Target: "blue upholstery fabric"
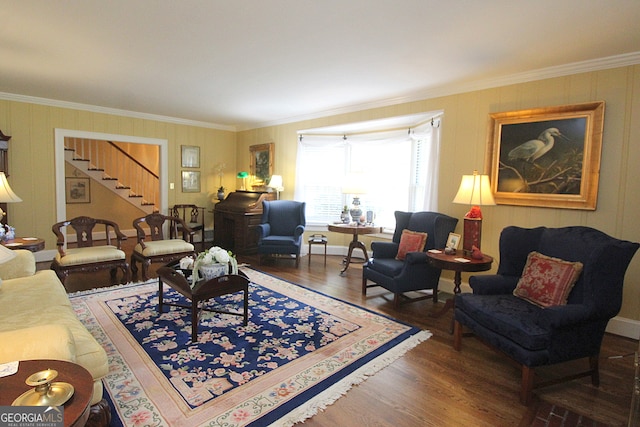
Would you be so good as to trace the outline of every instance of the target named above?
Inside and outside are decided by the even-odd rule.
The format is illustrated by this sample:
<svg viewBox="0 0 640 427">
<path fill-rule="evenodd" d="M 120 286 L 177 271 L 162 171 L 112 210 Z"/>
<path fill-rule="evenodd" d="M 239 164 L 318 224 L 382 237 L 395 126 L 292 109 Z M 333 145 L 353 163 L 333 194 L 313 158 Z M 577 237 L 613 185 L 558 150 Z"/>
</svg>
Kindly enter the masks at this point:
<svg viewBox="0 0 640 427">
<path fill-rule="evenodd" d="M 500 264 L 496 275 L 472 276 L 469 282 L 473 290 L 473 294 L 459 294 L 455 301 L 455 321 L 468 328 L 478 337 L 499 349 L 521 364 L 531 367 L 552 364 L 585 357 L 592 357 L 598 354 L 607 323 L 621 309 L 623 281 L 626 270 L 639 245 L 611 237 L 602 232 L 588 227 L 576 227 L 526 229 L 518 227 L 506 227 L 500 235 Z M 567 305 L 542 308 L 516 297 L 512 293 L 523 270 L 528 253 L 534 250 L 546 255 L 570 261 L 581 261 L 585 266 L 569 297 Z"/>
<path fill-rule="evenodd" d="M 444 248 L 450 232 L 454 230 L 458 220 L 452 217 L 434 212 L 407 212 L 395 211 L 396 225 L 392 242 L 371 242 L 372 256 L 363 266 L 363 293 L 366 295 L 367 281 L 371 281 L 395 294 L 395 304 L 397 308 L 400 294 L 411 291 L 427 289 L 433 289 L 433 299 L 437 302 L 437 291 L 441 270 L 430 266 L 427 261 L 426 250 L 436 248 Z M 404 260 L 395 260 L 403 229 L 420 232 L 426 232 L 428 236 L 424 250 L 420 252 L 409 252 Z"/>
<path fill-rule="evenodd" d="M 286 200 L 277 200 L 275 201 L 263 201 L 263 211 L 261 222 L 258 226 L 258 254 L 291 254 L 296 255 L 296 267 L 299 263 L 299 259 L 302 242 L 302 236 L 306 225 L 305 212 L 306 203 Z"/>
</svg>

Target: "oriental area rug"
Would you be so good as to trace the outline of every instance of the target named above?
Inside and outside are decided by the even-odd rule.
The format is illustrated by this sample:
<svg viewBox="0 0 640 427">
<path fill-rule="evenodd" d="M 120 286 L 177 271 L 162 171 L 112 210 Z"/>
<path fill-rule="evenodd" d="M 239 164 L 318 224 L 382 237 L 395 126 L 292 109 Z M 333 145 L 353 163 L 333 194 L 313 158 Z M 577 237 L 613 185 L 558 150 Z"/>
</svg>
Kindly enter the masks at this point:
<svg viewBox="0 0 640 427">
<path fill-rule="evenodd" d="M 197 342 L 191 342 L 191 322 L 188 310 L 167 305 L 158 313 L 158 279 L 143 283 L 105 288 L 69 295 L 75 312 L 108 354 L 110 370 L 103 382 L 114 416 L 111 426 L 289 426 L 309 418 L 345 394 L 349 389 L 377 372 L 429 337 L 430 333 L 360 307 L 333 298 L 244 266 L 243 270 L 251 281 L 248 325 L 243 327 L 242 317 L 203 311 L 199 323 Z M 242 310 L 242 292 L 214 299 L 208 303 L 226 311 Z M 165 301 L 185 304 L 183 297 L 165 285 Z"/>
</svg>

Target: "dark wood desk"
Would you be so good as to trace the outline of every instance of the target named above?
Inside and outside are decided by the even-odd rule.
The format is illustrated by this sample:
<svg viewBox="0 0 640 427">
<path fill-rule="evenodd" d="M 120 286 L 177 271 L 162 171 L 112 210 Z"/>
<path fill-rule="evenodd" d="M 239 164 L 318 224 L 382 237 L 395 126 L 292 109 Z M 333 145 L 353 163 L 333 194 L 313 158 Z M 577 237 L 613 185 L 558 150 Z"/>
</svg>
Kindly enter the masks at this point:
<svg viewBox="0 0 640 427">
<path fill-rule="evenodd" d="M 354 225 L 350 224 L 328 224 L 328 231 L 346 234 L 352 234 L 353 238 L 349 245 L 348 253 L 343 262 L 345 267 L 341 270 L 340 274 L 343 275 L 349 266 L 349 264 L 353 262 L 352 257 L 353 250 L 357 248 L 363 251 L 364 257 L 364 261 L 368 260 L 368 256 L 365 245 L 357 238 L 360 235 L 379 233 L 382 231 L 382 227 Z"/>
<path fill-rule="evenodd" d="M 484 255 L 482 259 L 476 259 L 462 255 L 462 251 L 458 251 L 458 254 L 446 255 L 443 250 L 441 253 L 427 252 L 427 258 L 432 266 L 446 270 L 450 270 L 455 272 L 454 279 L 454 294 L 460 294 L 461 276 L 461 272 L 479 272 L 489 270 L 493 261 L 492 256 Z M 444 314 L 450 309 L 454 308 L 455 300 L 455 296 L 447 300 L 443 309 L 432 316 L 438 317 Z M 468 261 L 460 261 L 456 259 L 463 259 Z"/>
<path fill-rule="evenodd" d="M 90 414 L 90 404 L 93 393 L 93 379 L 90 373 L 83 367 L 74 363 L 57 360 L 28 360 L 19 362 L 18 372 L 16 374 L 0 378 L 0 406 L 10 406 L 16 398 L 33 388 L 27 385 L 25 381 L 31 374 L 47 369 L 54 369 L 59 373 L 53 382 L 65 382 L 71 384 L 74 388 L 74 394 L 64 405 L 64 426 L 85 426 Z"/>
<path fill-rule="evenodd" d="M 179 261 L 170 263 L 166 266 L 162 267 L 157 270 L 159 287 L 158 296 L 159 299 L 158 310 L 161 314 L 163 310 L 163 305 L 170 305 L 191 309 L 192 331 L 192 342 L 197 342 L 197 333 L 200 311 L 204 310 L 219 313 L 243 316 L 243 325 L 247 325 L 248 319 L 249 280 L 244 273 L 240 272 L 236 275 L 225 275 L 209 280 L 199 280 L 192 289 L 186 277 L 174 269 L 179 265 Z M 199 307 L 200 303 L 216 297 L 234 293 L 240 291 L 244 292 L 244 298 L 243 313 L 233 312 L 213 309 L 209 308 Z M 163 283 L 165 283 L 191 301 L 191 305 L 189 306 L 171 303 L 165 303 L 163 299 Z"/>
<path fill-rule="evenodd" d="M 10 249 L 23 249 L 28 250 L 32 252 L 36 252 L 44 249 L 45 245 L 45 241 L 43 239 L 34 237 L 17 237 L 10 240 L 4 241 L 0 244 Z"/>
</svg>

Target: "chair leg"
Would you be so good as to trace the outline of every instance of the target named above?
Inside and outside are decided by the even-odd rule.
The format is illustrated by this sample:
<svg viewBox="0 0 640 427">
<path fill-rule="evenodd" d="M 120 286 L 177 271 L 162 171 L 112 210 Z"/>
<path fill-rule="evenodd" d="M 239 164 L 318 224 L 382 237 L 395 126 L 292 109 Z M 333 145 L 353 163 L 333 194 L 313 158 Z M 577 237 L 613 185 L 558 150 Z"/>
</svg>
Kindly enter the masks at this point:
<svg viewBox="0 0 640 427">
<path fill-rule="evenodd" d="M 394 309 L 398 310 L 400 307 L 400 298 L 402 294 L 400 292 L 396 292 L 395 294 L 394 292 L 394 299 L 393 301 Z"/>
<path fill-rule="evenodd" d="M 454 321 L 454 339 L 453 346 L 456 351 L 460 351 L 461 349 L 461 345 L 463 326 L 458 321 Z"/>
<path fill-rule="evenodd" d="M 590 368 L 591 370 L 591 375 L 592 385 L 596 387 L 599 387 L 599 355 L 597 355 L 589 357 Z"/>
<path fill-rule="evenodd" d="M 523 405 L 527 406 L 531 403 L 533 386 L 534 384 L 535 372 L 533 367 L 529 367 L 525 365 L 522 365 L 522 380 L 520 396 L 520 401 Z"/>
<path fill-rule="evenodd" d="M 367 288 L 367 280 L 363 273 L 362 280 L 362 295 L 365 296 L 366 296 Z"/>
</svg>

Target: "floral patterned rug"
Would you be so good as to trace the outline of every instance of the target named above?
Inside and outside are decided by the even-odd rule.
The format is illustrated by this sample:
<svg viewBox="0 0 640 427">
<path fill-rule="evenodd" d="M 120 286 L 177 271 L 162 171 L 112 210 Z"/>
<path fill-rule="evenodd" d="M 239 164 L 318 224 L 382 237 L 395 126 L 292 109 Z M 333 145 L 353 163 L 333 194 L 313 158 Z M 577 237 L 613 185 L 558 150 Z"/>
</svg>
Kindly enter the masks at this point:
<svg viewBox="0 0 640 427">
<path fill-rule="evenodd" d="M 241 317 L 203 311 L 199 323 L 198 342 L 192 343 L 190 315 L 186 309 L 166 305 L 158 314 L 158 280 L 72 294 L 71 301 L 78 316 L 109 354 L 110 373 L 103 381 L 115 415 L 112 425 L 135 426 L 223 426 L 268 425 L 288 426 L 310 417 L 345 394 L 350 388 L 391 363 L 413 347 L 430 337 L 430 333 L 244 266 L 244 271 L 250 279 L 249 325 L 243 326 Z M 208 302 L 224 310 L 240 311 L 242 307 L 242 292 Z M 187 303 L 182 296 L 165 286 L 165 299 L 169 302 Z"/>
</svg>

